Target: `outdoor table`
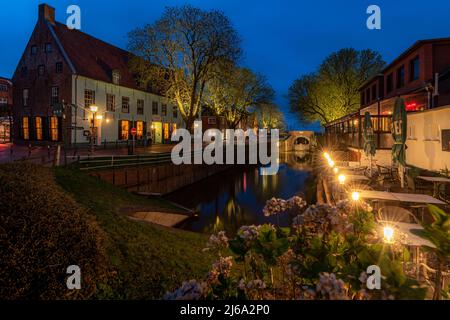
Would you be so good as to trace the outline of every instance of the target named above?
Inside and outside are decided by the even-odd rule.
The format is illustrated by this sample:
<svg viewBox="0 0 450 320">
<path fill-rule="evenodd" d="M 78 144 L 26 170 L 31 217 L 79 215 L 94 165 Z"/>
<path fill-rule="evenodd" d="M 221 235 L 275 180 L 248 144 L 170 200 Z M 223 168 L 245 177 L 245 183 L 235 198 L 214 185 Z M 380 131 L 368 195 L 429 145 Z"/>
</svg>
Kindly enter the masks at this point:
<svg viewBox="0 0 450 320">
<path fill-rule="evenodd" d="M 363 175 L 346 175 L 346 179 L 350 181 L 362 180 L 366 181 L 370 181 L 371 180 L 367 177 Z"/>
<path fill-rule="evenodd" d="M 360 198 L 373 199 L 383 200 L 390 201 L 394 201 L 415 203 L 438 204 L 445 204 L 445 202 L 428 195 L 421 194 L 399 193 L 395 193 L 379 191 L 362 190 L 360 193 Z"/>
<path fill-rule="evenodd" d="M 434 190 L 433 195 L 434 197 L 438 197 L 439 191 L 439 185 L 442 184 L 450 183 L 450 179 L 443 177 L 433 177 L 423 176 L 419 176 L 416 178 L 430 182 L 432 182 L 434 186 Z"/>
</svg>

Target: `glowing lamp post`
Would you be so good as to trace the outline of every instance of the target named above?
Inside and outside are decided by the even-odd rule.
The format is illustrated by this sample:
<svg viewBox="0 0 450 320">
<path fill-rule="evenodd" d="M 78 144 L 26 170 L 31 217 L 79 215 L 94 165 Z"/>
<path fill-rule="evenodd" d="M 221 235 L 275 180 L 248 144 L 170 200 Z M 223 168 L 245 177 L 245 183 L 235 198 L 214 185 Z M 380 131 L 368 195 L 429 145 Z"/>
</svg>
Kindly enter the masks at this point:
<svg viewBox="0 0 450 320">
<path fill-rule="evenodd" d="M 338 176 L 338 180 L 340 185 L 344 185 L 346 180 L 346 176 L 342 174 Z"/>
<path fill-rule="evenodd" d="M 94 105 L 91 105 L 89 108 L 92 113 L 91 131 L 91 135 L 90 139 L 91 145 L 91 153 L 95 152 L 94 151 L 94 144 L 95 124 L 96 114 L 98 110 L 98 107 Z"/>
<path fill-rule="evenodd" d="M 383 230 L 384 240 L 385 242 L 390 244 L 393 243 L 394 233 L 394 229 L 390 226 L 385 226 Z"/>
<path fill-rule="evenodd" d="M 352 200 L 356 202 L 359 201 L 360 197 L 360 193 L 358 192 L 353 192 L 351 195 Z"/>
</svg>

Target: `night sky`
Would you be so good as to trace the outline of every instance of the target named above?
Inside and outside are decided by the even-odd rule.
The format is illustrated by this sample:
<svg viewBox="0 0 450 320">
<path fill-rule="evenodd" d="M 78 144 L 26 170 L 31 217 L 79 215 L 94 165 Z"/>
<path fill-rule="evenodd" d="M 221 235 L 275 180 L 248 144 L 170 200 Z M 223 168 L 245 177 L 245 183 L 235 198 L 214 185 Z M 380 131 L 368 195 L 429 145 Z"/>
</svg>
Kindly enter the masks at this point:
<svg viewBox="0 0 450 320">
<path fill-rule="evenodd" d="M 417 40 L 429 38 L 450 37 L 450 25 L 449 20 L 450 0 L 431 0 L 427 1 L 409 0 L 377 0 L 373 1 L 359 0 L 310 1 L 294 0 L 198 0 L 194 1 L 156 0 L 112 0 L 108 1 L 80 0 L 47 0 L 47 3 L 56 8 L 56 19 L 63 23 L 67 20 L 66 8 L 72 4 L 80 5 L 82 13 L 82 31 L 120 47 L 125 48 L 127 44 L 127 32 L 137 27 L 154 21 L 159 18 L 166 6 L 180 5 L 186 3 L 206 9 L 214 8 L 221 10 L 229 17 L 241 36 L 245 53 L 242 64 L 265 75 L 277 93 L 277 102 L 285 112 L 290 129 L 318 129 L 317 125 L 306 126 L 301 124 L 288 112 L 287 91 L 293 80 L 306 73 L 314 71 L 325 57 L 332 52 L 345 47 L 353 47 L 357 49 L 371 48 L 379 51 L 388 63 Z M 2 1 L 2 9 L 0 13 L 0 76 L 11 77 L 36 22 L 38 6 L 42 1 L 28 0 Z M 381 7 L 382 17 L 382 30 L 368 30 L 366 26 L 366 9 L 371 3 Z"/>
</svg>

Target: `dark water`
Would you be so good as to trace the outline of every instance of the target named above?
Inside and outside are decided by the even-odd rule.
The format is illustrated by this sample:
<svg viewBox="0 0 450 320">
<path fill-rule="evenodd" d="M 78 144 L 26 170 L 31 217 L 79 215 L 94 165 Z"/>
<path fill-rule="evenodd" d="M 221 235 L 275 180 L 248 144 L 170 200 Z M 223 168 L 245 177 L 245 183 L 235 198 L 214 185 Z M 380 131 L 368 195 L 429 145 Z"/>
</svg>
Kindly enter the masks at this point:
<svg viewBox="0 0 450 320">
<path fill-rule="evenodd" d="M 238 166 L 177 191 L 167 196 L 168 199 L 198 212 L 199 216 L 188 221 L 181 227 L 187 230 L 209 234 L 224 230 L 230 235 L 234 235 L 241 225 L 247 225 L 269 223 L 278 224 L 277 218 L 271 217 L 265 217 L 262 211 L 267 200 L 275 197 L 287 199 L 295 195 L 301 196 L 307 200 L 312 192 L 310 187 L 315 185 L 308 161 L 304 154 L 297 155 L 293 154 L 281 155 L 279 172 L 274 176 L 260 175 L 259 167 Z M 290 225 L 293 214 L 285 213 L 279 216 L 279 223 L 283 226 Z"/>
</svg>

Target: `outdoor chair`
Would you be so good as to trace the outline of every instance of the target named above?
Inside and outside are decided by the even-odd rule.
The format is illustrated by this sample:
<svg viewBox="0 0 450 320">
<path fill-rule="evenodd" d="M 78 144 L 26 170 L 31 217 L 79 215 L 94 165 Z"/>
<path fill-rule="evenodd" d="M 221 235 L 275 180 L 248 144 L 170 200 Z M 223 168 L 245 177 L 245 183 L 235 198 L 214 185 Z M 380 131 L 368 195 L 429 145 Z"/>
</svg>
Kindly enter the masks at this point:
<svg viewBox="0 0 450 320">
<path fill-rule="evenodd" d="M 414 193 L 418 193 L 427 194 L 431 195 L 433 193 L 433 189 L 432 185 L 425 183 L 427 182 L 423 182 L 419 179 L 416 179 L 408 175 L 406 175 L 407 184 L 409 189 Z"/>
<path fill-rule="evenodd" d="M 416 217 L 408 210 L 404 208 L 395 206 L 384 206 L 378 210 L 377 219 L 379 221 L 404 222 L 407 223 L 419 223 Z"/>
</svg>

